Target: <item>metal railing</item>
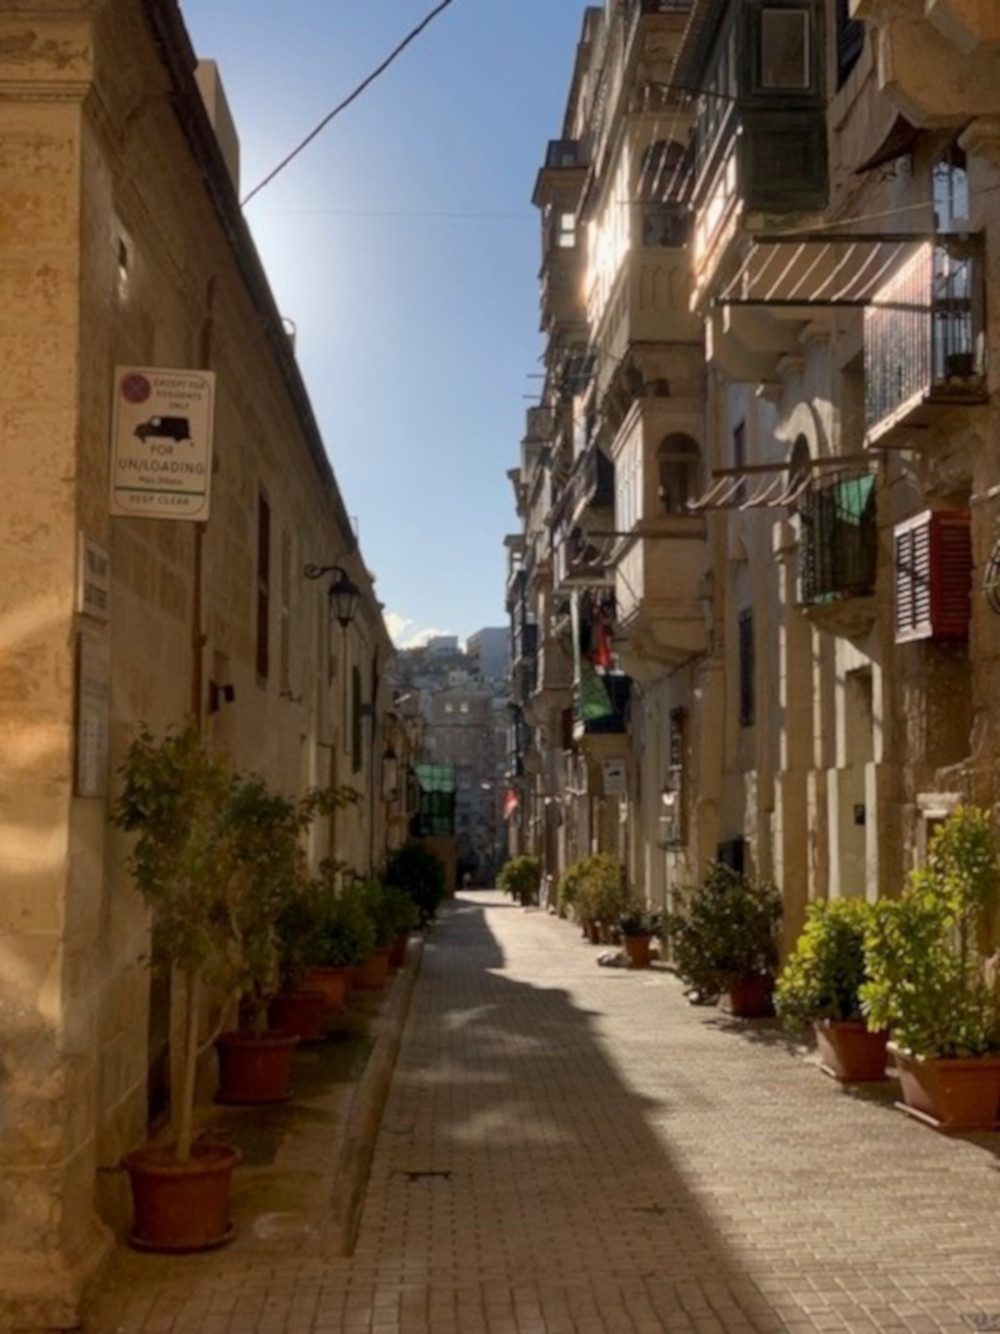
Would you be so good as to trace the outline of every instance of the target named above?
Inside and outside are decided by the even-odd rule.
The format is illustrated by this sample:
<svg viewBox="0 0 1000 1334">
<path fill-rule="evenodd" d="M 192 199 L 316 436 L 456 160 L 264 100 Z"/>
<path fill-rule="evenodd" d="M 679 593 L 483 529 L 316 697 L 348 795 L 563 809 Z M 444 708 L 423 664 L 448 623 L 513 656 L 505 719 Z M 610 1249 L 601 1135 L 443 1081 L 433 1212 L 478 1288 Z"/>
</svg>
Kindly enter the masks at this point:
<svg viewBox="0 0 1000 1334">
<path fill-rule="evenodd" d="M 875 496 L 875 474 L 865 473 L 852 476 L 840 476 L 806 492 L 799 504 L 801 528 L 799 599 L 803 605 L 812 605 L 872 594 L 875 585 L 878 539 Z"/>
</svg>

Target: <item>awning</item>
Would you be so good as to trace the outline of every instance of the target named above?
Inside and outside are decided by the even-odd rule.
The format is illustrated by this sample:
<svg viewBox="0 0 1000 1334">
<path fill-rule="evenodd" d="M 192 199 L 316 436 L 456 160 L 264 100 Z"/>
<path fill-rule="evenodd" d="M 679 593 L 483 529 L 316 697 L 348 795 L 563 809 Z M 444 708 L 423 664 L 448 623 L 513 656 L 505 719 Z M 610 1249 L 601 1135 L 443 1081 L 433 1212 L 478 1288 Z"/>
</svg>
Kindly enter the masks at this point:
<svg viewBox="0 0 1000 1334">
<path fill-rule="evenodd" d="M 919 128 L 915 126 L 903 114 L 898 114 L 879 144 L 868 157 L 856 168 L 854 174 L 859 175 L 889 163 L 912 152 L 922 132 Z"/>
<path fill-rule="evenodd" d="M 933 238 L 923 233 L 880 235 L 840 234 L 826 230 L 818 233 L 771 235 L 753 241 L 737 273 L 715 299 L 714 305 L 807 308 L 813 306 L 867 306 L 897 269 Z"/>
<path fill-rule="evenodd" d="M 796 504 L 813 485 L 822 470 L 824 485 L 836 479 L 839 473 L 852 477 L 858 476 L 858 461 L 850 456 L 810 460 L 803 464 L 787 462 L 714 470 L 712 481 L 700 497 L 687 502 L 687 508 L 693 513 L 725 509 L 743 510 L 786 507 Z M 865 455 L 862 460 L 863 467 L 872 467 L 871 459 Z"/>
</svg>

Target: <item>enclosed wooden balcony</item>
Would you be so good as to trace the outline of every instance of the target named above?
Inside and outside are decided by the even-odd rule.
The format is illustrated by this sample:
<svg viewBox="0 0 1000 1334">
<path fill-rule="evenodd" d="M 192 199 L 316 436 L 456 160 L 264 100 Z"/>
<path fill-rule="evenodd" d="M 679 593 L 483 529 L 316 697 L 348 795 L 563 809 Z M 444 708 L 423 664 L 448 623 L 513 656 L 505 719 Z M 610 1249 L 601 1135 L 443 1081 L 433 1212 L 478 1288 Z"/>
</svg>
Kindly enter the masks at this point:
<svg viewBox="0 0 1000 1334">
<path fill-rule="evenodd" d="M 914 434 L 931 426 L 942 407 L 979 405 L 987 401 L 984 259 L 979 238 L 943 238 L 920 245 L 876 293 L 865 313 L 864 332 L 866 442 L 870 445 L 912 447 Z"/>
</svg>

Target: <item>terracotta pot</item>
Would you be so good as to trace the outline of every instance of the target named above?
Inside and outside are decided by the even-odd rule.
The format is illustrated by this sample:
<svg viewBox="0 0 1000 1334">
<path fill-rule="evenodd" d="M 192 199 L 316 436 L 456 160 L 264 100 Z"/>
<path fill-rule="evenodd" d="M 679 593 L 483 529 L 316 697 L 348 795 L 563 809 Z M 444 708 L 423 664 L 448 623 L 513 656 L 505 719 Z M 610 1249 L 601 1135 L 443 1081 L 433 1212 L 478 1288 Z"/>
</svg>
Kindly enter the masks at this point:
<svg viewBox="0 0 1000 1334">
<path fill-rule="evenodd" d="M 919 1058 L 889 1043 L 899 1078 L 903 1099 L 899 1106 L 917 1119 L 945 1131 L 995 1130 L 1000 1127 L 1000 1058 L 990 1056 L 967 1058 Z"/>
<path fill-rule="evenodd" d="M 824 1020 L 813 1024 L 821 1062 L 821 1070 L 844 1083 L 881 1081 L 886 1079 L 886 1032 L 871 1033 L 862 1021 L 838 1021 Z"/>
<path fill-rule="evenodd" d="M 316 966 L 308 969 L 304 979 L 306 989 L 322 991 L 326 996 L 329 1013 L 334 1014 L 341 1012 L 344 1008 L 352 982 L 353 968 L 346 966 Z"/>
<path fill-rule="evenodd" d="M 231 1032 L 220 1035 L 215 1044 L 219 1062 L 220 1084 L 216 1099 L 221 1103 L 248 1104 L 281 1102 L 288 1097 L 293 1052 L 300 1040 L 297 1035 L 280 1032 L 270 1032 L 260 1035 L 244 1032 Z"/>
<path fill-rule="evenodd" d="M 766 974 L 753 974 L 733 981 L 728 988 L 729 1010 L 734 1017 L 747 1018 L 757 1018 L 769 1016 L 773 1013 L 772 1000 L 773 978 Z"/>
<path fill-rule="evenodd" d="M 390 949 L 389 966 L 393 969 L 398 969 L 404 966 L 409 939 L 409 932 L 404 932 L 397 936 Z"/>
<path fill-rule="evenodd" d="M 234 1233 L 230 1218 L 230 1193 L 232 1170 L 242 1159 L 237 1149 L 221 1143 L 199 1142 L 192 1146 L 190 1162 L 179 1165 L 172 1160 L 170 1147 L 145 1146 L 125 1156 L 121 1162 L 129 1175 L 133 1196 L 134 1222 L 128 1239 L 136 1248 L 169 1252 L 187 1252 L 211 1249 L 229 1241 Z"/>
<path fill-rule="evenodd" d="M 274 1029 L 296 1035 L 303 1041 L 321 1041 L 325 1035 L 329 1006 L 326 994 L 321 989 L 309 990 L 297 990 L 278 994 L 272 1001 L 269 1010 L 269 1022 Z"/>
<path fill-rule="evenodd" d="M 650 951 L 652 935 L 626 935 L 622 938 L 626 954 L 629 960 L 630 966 L 634 968 L 648 968 L 651 963 L 651 956 Z"/>
<path fill-rule="evenodd" d="M 601 934 L 599 924 L 588 920 L 585 924 L 585 933 L 590 944 L 597 945 L 601 943 Z"/>
<path fill-rule="evenodd" d="M 370 991 L 384 988 L 388 979 L 389 967 L 389 948 L 378 949 L 354 970 L 354 985 L 360 990 Z"/>
</svg>

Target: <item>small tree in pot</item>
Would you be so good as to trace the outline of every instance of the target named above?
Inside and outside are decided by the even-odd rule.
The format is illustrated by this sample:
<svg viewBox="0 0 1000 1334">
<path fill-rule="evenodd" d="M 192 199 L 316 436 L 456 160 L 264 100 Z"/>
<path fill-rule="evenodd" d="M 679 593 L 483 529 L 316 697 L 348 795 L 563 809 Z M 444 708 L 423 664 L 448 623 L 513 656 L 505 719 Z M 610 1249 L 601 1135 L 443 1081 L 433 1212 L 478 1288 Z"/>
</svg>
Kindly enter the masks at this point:
<svg viewBox="0 0 1000 1334">
<path fill-rule="evenodd" d="M 230 814 L 236 779 L 221 765 L 209 757 L 193 729 L 169 734 L 158 742 L 144 727 L 129 749 L 123 769 L 123 788 L 112 817 L 121 829 L 139 834 L 129 861 L 136 885 L 153 914 L 161 950 L 179 985 L 182 1013 L 178 1086 L 172 1091 L 171 1120 L 174 1142 L 166 1147 L 148 1146 L 131 1152 L 123 1160 L 132 1184 L 135 1213 L 132 1241 L 138 1246 L 164 1250 L 196 1250 L 220 1244 L 230 1237 L 229 1192 L 232 1169 L 241 1160 L 238 1150 L 226 1145 L 194 1140 L 192 1127 L 198 1057 L 210 1046 L 218 1031 L 202 1037 L 201 1018 L 207 998 L 222 1000 L 222 1017 L 238 992 L 242 965 L 235 913 L 236 858 Z"/>
<path fill-rule="evenodd" d="M 542 875 L 541 861 L 538 857 L 528 854 L 524 854 L 506 861 L 497 878 L 497 887 L 502 890 L 523 906 L 537 905 Z"/>
<path fill-rule="evenodd" d="M 728 991 L 730 1011 L 735 1017 L 757 1017 L 770 1012 L 773 974 L 778 958 L 777 933 L 782 911 L 781 896 L 773 885 L 719 864 L 713 864 L 703 881 L 686 895 L 679 895 L 667 919 L 667 929 L 674 944 L 674 959 L 678 972 L 702 1000 Z"/>
<path fill-rule="evenodd" d="M 860 898 L 813 902 L 808 908 L 805 927 L 778 980 L 775 995 L 776 1007 L 789 1029 L 813 1024 L 824 1072 L 843 1082 L 882 1081 L 885 1077 L 887 1033 L 869 1031 L 862 1015 L 860 990 L 867 979 L 864 939 L 873 914 L 873 907 Z"/>
<path fill-rule="evenodd" d="M 889 1027 L 906 1110 L 927 1123 L 948 1129 L 993 1128 L 1000 1119 L 1000 1000 L 987 956 L 995 917 L 1000 870 L 992 819 L 988 811 L 960 806 L 942 823 L 930 843 L 927 867 L 912 873 L 901 900 L 878 903 L 865 936 L 869 979 L 860 990 L 868 1027 Z"/>
<path fill-rule="evenodd" d="M 312 962 L 306 974 L 306 985 L 319 987 L 326 993 L 330 1007 L 335 1011 L 343 1008 L 355 967 L 371 955 L 375 946 L 375 930 L 372 920 L 359 896 L 348 887 L 338 888 L 343 868 L 333 861 L 324 861 L 308 891 L 316 926 L 311 948 L 313 952 Z"/>
<path fill-rule="evenodd" d="M 632 903 L 618 917 L 618 927 L 630 965 L 635 968 L 648 968 L 651 962 L 651 941 L 662 930 L 662 915 L 652 910 L 645 904 L 636 901 Z"/>
</svg>

